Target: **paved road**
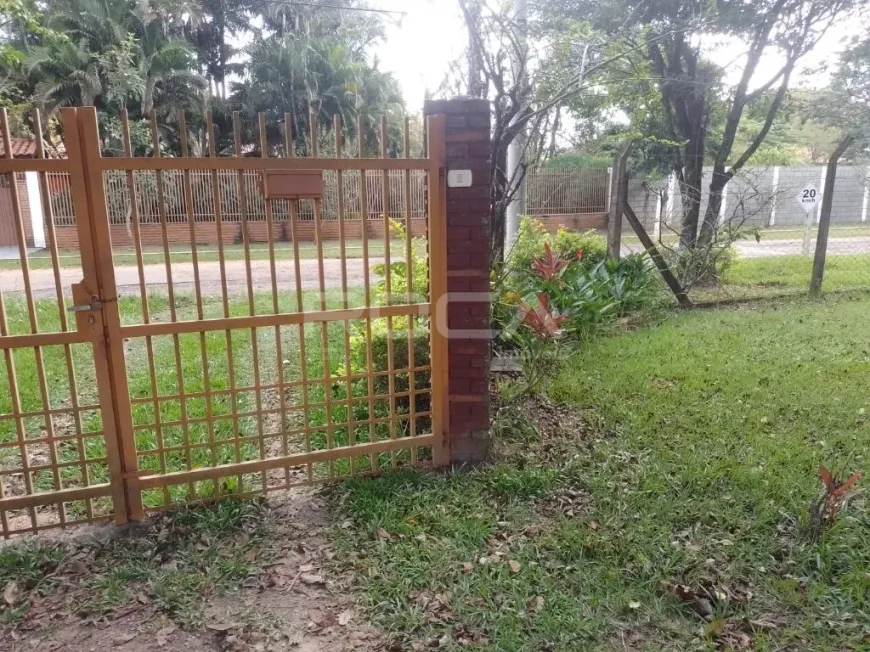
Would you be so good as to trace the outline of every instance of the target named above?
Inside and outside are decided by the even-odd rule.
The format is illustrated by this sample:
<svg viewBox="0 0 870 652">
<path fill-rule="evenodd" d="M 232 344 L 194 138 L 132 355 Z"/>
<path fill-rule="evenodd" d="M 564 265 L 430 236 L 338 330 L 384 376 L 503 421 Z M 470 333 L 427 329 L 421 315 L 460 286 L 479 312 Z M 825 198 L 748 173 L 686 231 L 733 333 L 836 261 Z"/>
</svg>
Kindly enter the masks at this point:
<svg viewBox="0 0 870 652">
<path fill-rule="evenodd" d="M 221 295 L 220 266 L 218 262 L 201 262 L 199 266 L 202 292 L 206 295 Z M 116 281 L 121 295 L 139 296 L 139 277 L 138 268 L 134 266 L 118 266 L 116 270 Z M 248 286 L 244 261 L 229 261 L 225 263 L 228 289 L 231 294 L 244 292 Z M 49 269 L 31 270 L 31 282 L 34 293 L 37 297 L 55 297 L 55 285 L 53 271 Z M 173 288 L 179 292 L 194 292 L 194 272 L 192 263 L 172 263 Z M 251 276 L 255 291 L 270 291 L 272 286 L 269 261 L 251 261 Z M 301 284 L 303 289 L 315 289 L 319 287 L 318 260 L 300 260 Z M 292 261 L 276 262 L 279 291 L 295 291 L 295 269 Z M 23 277 L 20 271 L 4 270 L 0 272 L 0 289 L 5 293 L 24 293 Z M 327 289 L 341 288 L 341 262 L 335 258 L 323 261 L 324 281 Z M 153 289 L 165 289 L 167 282 L 167 269 L 161 264 L 144 266 L 146 283 Z M 348 288 L 363 286 L 364 278 L 363 260 L 359 259 L 347 259 Z M 81 268 L 66 267 L 61 269 L 61 279 L 66 293 L 72 283 L 80 282 L 82 278 Z M 380 259 L 370 259 L 370 266 L 379 263 Z"/>
<path fill-rule="evenodd" d="M 735 245 L 741 256 L 747 258 L 771 257 L 802 254 L 803 239 L 783 240 L 741 241 Z M 832 238 L 829 242 L 828 254 L 870 254 L 870 237 Z M 200 267 L 201 287 L 204 295 L 221 295 L 220 267 L 218 262 L 201 262 Z M 139 283 L 138 268 L 134 266 L 120 266 L 115 269 L 120 295 L 139 296 Z M 227 261 L 226 268 L 228 290 L 231 294 L 245 292 L 247 285 L 245 261 Z M 191 263 L 172 263 L 173 286 L 177 292 L 193 293 L 194 288 L 194 271 Z M 49 269 L 31 270 L 32 289 L 37 297 L 53 297 L 55 290 L 53 271 Z M 271 274 L 268 260 L 251 261 L 252 281 L 255 291 L 271 291 Z M 295 269 L 292 261 L 276 261 L 279 291 L 290 292 L 295 291 Z M 13 270 L 1 270 L 0 275 L 0 290 L 7 294 L 23 294 L 24 288 L 21 272 Z M 319 285 L 319 270 L 317 260 L 301 260 L 300 264 L 302 289 L 316 289 Z M 324 283 L 327 289 L 341 289 L 341 262 L 336 259 L 323 260 Z M 167 270 L 162 264 L 145 265 L 146 282 L 153 289 L 165 289 L 167 284 Z M 363 261 L 359 259 L 347 259 L 348 288 L 363 286 Z M 82 279 L 81 269 L 74 267 L 66 267 L 61 270 L 62 285 L 68 295 L 70 285 Z M 623 244 L 626 253 L 640 250 L 639 244 Z M 370 259 L 370 265 L 376 264 L 380 259 Z M 813 239 L 810 250 L 814 251 L 815 243 Z"/>
<path fill-rule="evenodd" d="M 799 255 L 803 254 L 803 239 L 765 240 L 763 238 L 761 242 L 749 241 L 739 241 L 734 245 L 742 258 L 756 258 Z M 870 254 L 870 237 L 861 237 L 839 238 L 830 238 L 828 244 L 828 255 L 843 255 Z M 623 245 L 623 250 L 627 253 L 643 251 L 639 243 L 631 243 Z M 810 254 L 814 253 L 816 242 L 814 238 L 810 242 Z"/>
<path fill-rule="evenodd" d="M 791 255 L 799 255 L 803 253 L 803 239 L 773 240 L 762 240 L 761 242 L 749 241 L 743 241 L 736 243 L 735 247 L 744 258 L 751 258 Z M 835 254 L 843 255 L 856 254 L 870 254 L 870 237 L 863 237 L 837 238 L 829 239 L 827 251 L 828 255 Z M 815 251 L 816 241 L 814 237 L 810 242 L 810 254 Z"/>
</svg>

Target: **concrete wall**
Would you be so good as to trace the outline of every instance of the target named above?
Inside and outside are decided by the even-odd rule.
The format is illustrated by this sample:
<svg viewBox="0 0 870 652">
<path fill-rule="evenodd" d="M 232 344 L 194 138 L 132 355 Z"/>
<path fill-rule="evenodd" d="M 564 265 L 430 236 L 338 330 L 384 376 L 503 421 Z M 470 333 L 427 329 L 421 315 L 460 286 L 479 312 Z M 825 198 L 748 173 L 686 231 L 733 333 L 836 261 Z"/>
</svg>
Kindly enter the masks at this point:
<svg viewBox="0 0 870 652">
<path fill-rule="evenodd" d="M 725 204 L 720 220 L 757 227 L 793 227 L 797 229 L 805 225 L 808 217 L 796 199 L 803 188 L 811 184 L 821 193 L 825 166 L 753 167 L 743 169 L 728 185 L 725 197 Z M 665 195 L 673 197 L 661 208 L 662 232 L 667 233 L 669 227 L 678 231 L 681 219 L 681 200 L 678 185 L 665 179 L 646 183 L 632 178 L 629 187 L 629 202 L 650 233 L 655 231 L 659 192 L 669 187 L 671 192 Z M 832 211 L 833 226 L 859 224 L 867 221 L 867 168 L 841 165 L 837 174 Z M 706 171 L 702 193 L 702 218 L 707 205 L 710 174 L 709 167 Z M 818 218 L 818 209 L 810 215 L 814 224 Z M 624 228 L 630 230 L 627 223 Z"/>
</svg>

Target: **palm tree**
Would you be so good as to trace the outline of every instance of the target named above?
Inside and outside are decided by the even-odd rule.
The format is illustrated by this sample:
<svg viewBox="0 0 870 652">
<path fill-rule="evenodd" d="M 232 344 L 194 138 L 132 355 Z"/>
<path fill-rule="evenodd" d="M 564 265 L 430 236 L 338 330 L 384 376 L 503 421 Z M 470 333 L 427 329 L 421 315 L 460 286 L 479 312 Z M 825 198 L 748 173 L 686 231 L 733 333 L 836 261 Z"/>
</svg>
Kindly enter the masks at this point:
<svg viewBox="0 0 870 652">
<path fill-rule="evenodd" d="M 54 28 L 67 36 L 62 39 L 51 39 L 28 49 L 23 68 L 32 88 L 33 101 L 51 114 L 64 105 L 95 105 L 101 112 L 116 115 L 121 108 L 131 108 L 134 116 L 145 117 L 155 108 L 161 116 L 171 115 L 181 109 L 201 105 L 206 81 L 197 74 L 193 49 L 179 37 L 177 21 L 153 11 L 142 11 L 127 1 L 89 0 L 57 0 L 46 20 Z"/>
<path fill-rule="evenodd" d="M 62 106 L 93 105 L 103 89 L 98 56 L 81 41 L 61 40 L 56 42 L 31 48 L 26 55 L 23 66 L 24 74 L 30 79 L 35 81 L 32 91 L 33 101 L 49 116 Z"/>
<path fill-rule="evenodd" d="M 176 115 L 179 110 L 188 110 L 202 103 L 203 92 L 207 86 L 205 79 L 196 71 L 194 52 L 190 45 L 184 41 L 166 33 L 162 24 L 155 21 L 145 25 L 144 33 L 139 42 L 139 69 L 144 82 L 140 109 L 143 116 L 149 115 L 154 108 L 160 116 Z"/>
<path fill-rule="evenodd" d="M 401 107 L 401 98 L 396 81 L 390 74 L 380 72 L 335 35 L 313 35 L 293 33 L 281 38 L 258 39 L 245 51 L 249 58 L 248 75 L 244 81 L 233 86 L 232 101 L 252 117 L 259 112 L 266 112 L 270 127 L 267 135 L 270 146 L 279 147 L 282 137 L 278 125 L 282 122 L 284 113 L 290 113 L 293 117 L 297 145 L 304 151 L 310 151 L 310 111 L 316 113 L 323 132 L 331 130 L 332 115 L 340 115 L 351 134 L 355 128 L 357 114 L 364 109 L 369 117 L 388 112 L 391 107 Z"/>
</svg>

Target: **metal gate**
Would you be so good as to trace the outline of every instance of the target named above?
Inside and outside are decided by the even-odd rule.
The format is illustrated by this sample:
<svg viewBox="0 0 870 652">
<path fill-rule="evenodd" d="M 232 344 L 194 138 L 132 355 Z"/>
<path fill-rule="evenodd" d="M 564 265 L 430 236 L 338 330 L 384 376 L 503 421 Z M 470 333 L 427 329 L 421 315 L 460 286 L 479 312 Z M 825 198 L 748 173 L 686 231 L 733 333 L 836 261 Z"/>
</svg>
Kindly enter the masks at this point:
<svg viewBox="0 0 870 652">
<path fill-rule="evenodd" d="M 0 376 L 0 525 L 4 536 L 114 517 L 118 524 L 182 501 L 255 494 L 408 464 L 445 464 L 446 343 L 435 327 L 434 308 L 446 291 L 445 200 L 445 123 L 441 116 L 428 118 L 426 155 L 412 159 L 408 123 L 391 159 L 386 119 L 380 121 L 379 158 L 365 158 L 364 136 L 348 148 L 336 117 L 328 146 L 313 114 L 304 157 L 286 115 L 281 145 L 266 137 L 277 128 L 259 115 L 256 143 L 243 143 L 241 120 L 234 115 L 230 155 L 220 155 L 211 116 L 200 130 L 189 130 L 181 114 L 173 125 L 174 143 L 165 143 L 155 119 L 151 120 L 152 157 L 133 157 L 127 115 L 121 115 L 123 157 L 103 157 L 96 111 L 90 107 L 60 111 L 67 159 L 46 159 L 39 139 L 36 160 L 12 160 L 7 117 L 2 114 L 5 159 L 0 160 L 0 175 L 37 171 L 46 219 L 47 251 L 27 259 L 20 199 L 13 184 L 12 201 L 20 260 L 17 269 L 0 269 L 0 346 L 5 360 Z M 72 205 L 80 252 L 59 251 L 52 205 Z M 48 176 L 68 175 L 67 197 L 58 198 Z M 329 147 L 330 157 L 321 157 L 317 149 Z"/>
</svg>

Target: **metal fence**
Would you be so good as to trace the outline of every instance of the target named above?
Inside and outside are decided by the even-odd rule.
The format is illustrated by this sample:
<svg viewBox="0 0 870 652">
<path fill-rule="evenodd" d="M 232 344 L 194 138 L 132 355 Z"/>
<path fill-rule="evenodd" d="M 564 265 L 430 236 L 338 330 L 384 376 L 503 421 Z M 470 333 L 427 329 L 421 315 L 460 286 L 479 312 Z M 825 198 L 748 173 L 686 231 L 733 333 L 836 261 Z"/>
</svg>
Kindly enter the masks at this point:
<svg viewBox="0 0 870 652">
<path fill-rule="evenodd" d="M 157 176 L 152 170 L 133 171 L 136 200 L 140 224 L 159 224 L 161 203 L 168 223 L 186 223 L 188 219 L 182 170 L 167 171 L 162 177 L 162 188 L 158 188 Z M 219 191 L 221 216 L 225 221 L 240 221 L 242 217 L 239 174 L 229 170 L 220 170 L 215 173 L 199 170 L 190 171 L 190 186 L 193 216 L 196 222 L 214 222 L 216 213 L 213 184 L 216 180 Z M 404 173 L 400 171 L 389 171 L 389 211 L 391 216 L 405 216 L 406 196 L 410 195 L 410 211 L 412 219 L 424 219 L 426 215 L 426 180 L 424 171 L 411 171 L 410 193 L 406 192 Z M 126 173 L 108 170 L 104 175 L 107 201 L 111 223 L 118 226 L 129 222 L 131 214 L 130 192 Z M 68 173 L 53 172 L 48 174 L 52 208 L 55 226 L 74 226 L 75 220 Z M 266 212 L 262 189 L 262 178 L 260 172 L 246 172 L 242 174 L 248 221 L 266 221 Z M 361 173 L 346 170 L 342 175 L 344 214 L 346 220 L 360 220 L 362 213 Z M 384 214 L 383 174 L 366 174 L 367 218 L 381 218 Z M 324 171 L 324 195 L 322 203 L 323 219 L 337 220 L 339 212 L 338 174 L 334 171 Z M 316 218 L 314 201 L 301 200 L 298 219 L 312 221 Z M 289 220 L 289 201 L 275 202 L 273 217 L 277 220 Z"/>
<path fill-rule="evenodd" d="M 603 213 L 607 211 L 609 173 L 607 168 L 538 168 L 528 172 L 526 180 L 526 201 L 525 214 L 537 217 Z"/>
</svg>

